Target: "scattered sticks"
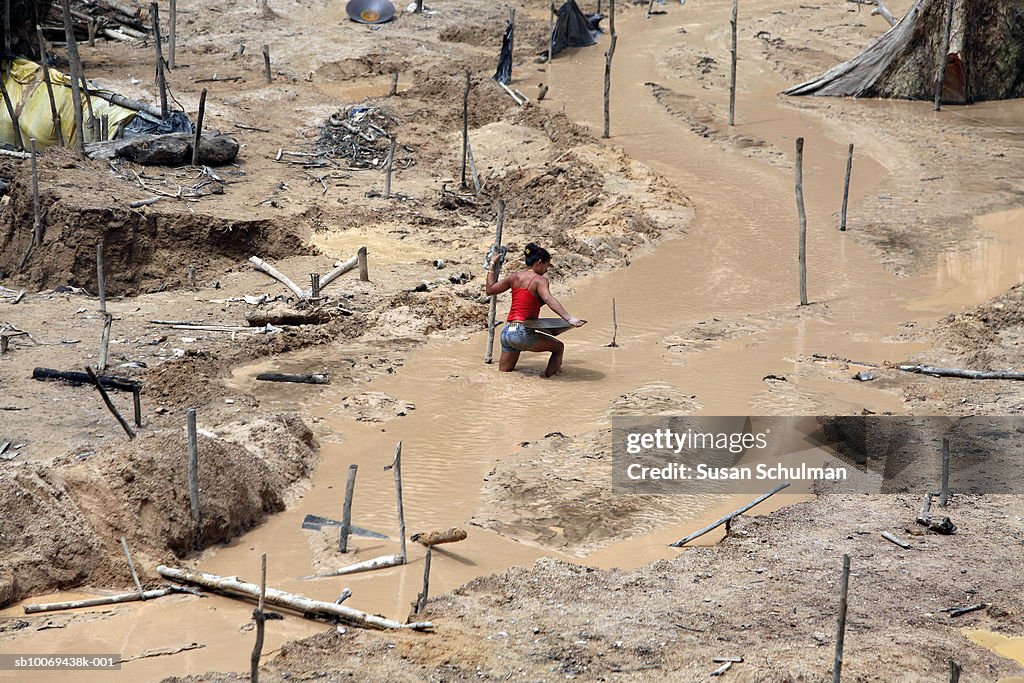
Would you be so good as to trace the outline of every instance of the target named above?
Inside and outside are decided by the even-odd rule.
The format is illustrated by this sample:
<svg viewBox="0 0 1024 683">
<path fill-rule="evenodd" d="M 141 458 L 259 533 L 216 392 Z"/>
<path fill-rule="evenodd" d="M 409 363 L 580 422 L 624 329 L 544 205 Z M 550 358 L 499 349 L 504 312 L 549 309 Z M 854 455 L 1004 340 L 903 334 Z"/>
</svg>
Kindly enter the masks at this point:
<svg viewBox="0 0 1024 683">
<path fill-rule="evenodd" d="M 847 213 L 849 190 L 850 181 L 851 177 L 854 148 L 854 144 L 850 142 L 849 146 L 846 166 L 841 214 L 839 230 L 846 231 L 847 219 Z"/>
<path fill-rule="evenodd" d="M 958 608 L 947 608 L 941 611 L 946 611 L 951 618 L 961 616 L 965 614 L 983 609 L 987 607 L 987 603 L 977 603 L 969 606 Z"/>
<path fill-rule="evenodd" d="M 339 540 L 339 553 L 348 553 L 348 541 L 351 523 L 351 509 L 354 492 L 355 482 L 358 465 L 352 463 L 349 467 L 343 506 L 343 514 Z"/>
<path fill-rule="evenodd" d="M 798 249 L 800 305 L 808 305 L 806 281 L 806 215 L 803 196 L 803 176 L 802 171 L 804 138 L 799 136 L 796 140 L 796 198 L 799 222 L 799 242 Z"/>
<path fill-rule="evenodd" d="M 833 672 L 832 679 L 834 683 L 840 683 L 845 633 L 848 598 L 850 559 L 848 554 L 844 554 L 840 588 L 839 612 Z"/>
<path fill-rule="evenodd" d="M 108 409 L 115 417 L 131 441 L 137 436 L 118 411 L 111 401 L 107 393 L 102 384 L 97 377 L 91 366 L 86 366 L 86 370 L 89 377 L 99 392 L 104 402 Z"/>
<path fill-rule="evenodd" d="M 617 41 L 617 37 L 614 20 L 615 18 L 615 0 L 609 0 L 609 15 L 610 43 L 605 55 L 606 59 L 605 63 L 604 82 L 604 96 L 603 100 L 604 114 L 603 138 L 608 139 L 610 126 L 610 101 L 611 79 L 611 66 Z"/>
<path fill-rule="evenodd" d="M 497 296 L 493 294 L 490 298 L 490 304 L 488 318 L 488 338 L 485 359 L 485 364 L 491 364 L 493 361 L 493 349 L 495 333 L 495 324 L 497 301 Z M 502 244 L 502 237 L 505 207 L 505 203 L 503 199 L 498 199 L 496 233 L 494 250 L 497 254 Z M 497 263 L 494 267 L 496 280 L 497 278 Z M 498 262 L 501 263 L 500 258 Z"/>
<path fill-rule="evenodd" d="M 760 496 L 751 502 L 721 518 L 710 525 L 674 543 L 670 544 L 670 547 L 682 547 L 687 543 L 703 535 L 728 522 L 759 504 L 768 498 L 789 486 L 790 482 L 787 481 L 780 484 L 768 492 Z"/>
</svg>

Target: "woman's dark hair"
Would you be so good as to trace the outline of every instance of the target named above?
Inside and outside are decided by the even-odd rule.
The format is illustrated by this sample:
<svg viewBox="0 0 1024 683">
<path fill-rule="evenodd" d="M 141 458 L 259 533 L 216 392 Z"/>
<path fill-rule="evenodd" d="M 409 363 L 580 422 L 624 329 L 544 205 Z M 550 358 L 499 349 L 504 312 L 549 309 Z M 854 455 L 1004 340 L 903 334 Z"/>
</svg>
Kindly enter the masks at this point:
<svg viewBox="0 0 1024 683">
<path fill-rule="evenodd" d="M 528 267 L 532 267 L 536 262 L 550 262 L 551 258 L 550 253 L 545 249 L 532 242 L 526 245 L 524 249 L 525 262 Z"/>
</svg>

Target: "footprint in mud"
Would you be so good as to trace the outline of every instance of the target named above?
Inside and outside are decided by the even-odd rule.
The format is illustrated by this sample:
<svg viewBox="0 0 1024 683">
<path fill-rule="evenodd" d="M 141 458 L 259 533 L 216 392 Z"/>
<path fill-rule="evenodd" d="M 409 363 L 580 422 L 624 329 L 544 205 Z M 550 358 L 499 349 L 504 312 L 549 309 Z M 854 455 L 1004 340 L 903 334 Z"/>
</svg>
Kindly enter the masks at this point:
<svg viewBox="0 0 1024 683">
<path fill-rule="evenodd" d="M 416 408 L 413 403 L 400 400 L 382 392 L 366 392 L 358 395 L 342 397 L 336 406 L 330 410 L 330 414 L 348 418 L 363 422 L 384 422 L 399 417 L 403 417 Z"/>
<path fill-rule="evenodd" d="M 610 417 L 640 415 L 644 416 L 661 415 L 687 415 L 704 407 L 695 395 L 688 395 L 667 384 L 661 383 L 652 383 L 621 395 L 611 402 L 608 412 Z"/>
</svg>

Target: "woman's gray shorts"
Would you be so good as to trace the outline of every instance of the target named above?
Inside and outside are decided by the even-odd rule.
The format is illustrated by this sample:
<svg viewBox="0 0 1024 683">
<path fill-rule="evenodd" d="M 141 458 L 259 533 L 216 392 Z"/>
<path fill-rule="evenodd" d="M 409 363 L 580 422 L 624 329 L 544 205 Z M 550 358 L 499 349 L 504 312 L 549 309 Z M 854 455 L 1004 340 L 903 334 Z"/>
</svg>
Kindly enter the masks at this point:
<svg viewBox="0 0 1024 683">
<path fill-rule="evenodd" d="M 509 353 L 527 351 L 535 345 L 539 339 L 539 333 L 532 329 L 528 328 L 520 322 L 508 322 L 504 327 L 501 334 L 501 343 L 502 351 Z"/>
</svg>

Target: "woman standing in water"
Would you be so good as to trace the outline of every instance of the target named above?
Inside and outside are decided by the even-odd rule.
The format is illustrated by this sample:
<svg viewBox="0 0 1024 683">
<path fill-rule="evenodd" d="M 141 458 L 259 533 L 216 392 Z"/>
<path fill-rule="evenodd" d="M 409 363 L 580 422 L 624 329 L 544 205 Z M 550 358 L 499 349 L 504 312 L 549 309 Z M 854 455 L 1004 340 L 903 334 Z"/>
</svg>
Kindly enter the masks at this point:
<svg viewBox="0 0 1024 683">
<path fill-rule="evenodd" d="M 559 372 L 562 363 L 564 344 L 553 337 L 524 326 L 524 321 L 537 319 L 541 308 L 545 304 L 574 328 L 584 325 L 587 321 L 571 316 L 550 292 L 548 280 L 545 275 L 551 265 L 551 257 L 548 251 L 531 242 L 524 249 L 525 263 L 530 270 L 511 273 L 498 281 L 497 277 L 497 265 L 500 255 L 496 252 L 491 259 L 486 281 L 486 295 L 496 295 L 507 290 L 512 289 L 512 302 L 506 324 L 501 333 L 502 351 L 499 362 L 499 370 L 506 373 L 514 370 L 522 351 L 551 353 L 544 377 L 549 377 Z"/>
</svg>

